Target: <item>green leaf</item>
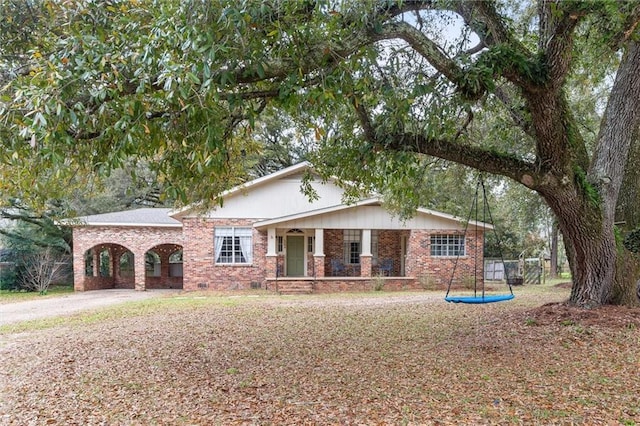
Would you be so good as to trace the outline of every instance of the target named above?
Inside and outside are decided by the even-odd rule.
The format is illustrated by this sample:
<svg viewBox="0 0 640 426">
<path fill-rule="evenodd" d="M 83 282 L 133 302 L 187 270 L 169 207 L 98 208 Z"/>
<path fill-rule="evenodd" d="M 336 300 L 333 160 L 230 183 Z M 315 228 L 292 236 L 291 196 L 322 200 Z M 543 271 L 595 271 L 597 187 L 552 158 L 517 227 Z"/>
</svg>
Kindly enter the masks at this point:
<svg viewBox="0 0 640 426">
<path fill-rule="evenodd" d="M 186 75 L 188 79 L 194 83 L 199 85 L 201 82 L 199 78 L 193 73 L 191 72 L 187 72 Z"/>
</svg>

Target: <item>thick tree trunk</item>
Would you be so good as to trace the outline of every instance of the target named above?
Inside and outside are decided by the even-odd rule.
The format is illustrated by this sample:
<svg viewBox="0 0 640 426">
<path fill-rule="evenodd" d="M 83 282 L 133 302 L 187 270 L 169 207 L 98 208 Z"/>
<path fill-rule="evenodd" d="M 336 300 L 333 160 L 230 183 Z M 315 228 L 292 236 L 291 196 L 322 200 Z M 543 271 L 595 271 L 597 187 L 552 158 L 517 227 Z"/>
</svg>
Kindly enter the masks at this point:
<svg viewBox="0 0 640 426">
<path fill-rule="evenodd" d="M 602 122 L 593 159 L 584 178 L 574 165 L 574 183 L 546 191 L 546 198 L 558 218 L 570 263 L 573 281 L 570 303 L 588 309 L 602 304 L 621 302 L 616 298 L 615 285 L 616 269 L 618 265 L 616 241 L 614 234 L 615 210 L 632 142 L 637 140 L 640 112 L 640 44 L 631 41 L 621 61 Z"/>
<path fill-rule="evenodd" d="M 568 187 L 562 188 L 556 187 L 541 194 L 554 212 L 558 220 L 558 227 L 562 233 L 567 256 L 571 270 L 573 282 L 572 290 L 569 302 L 574 305 L 584 308 L 591 308 L 604 304 L 610 303 L 615 275 L 616 257 L 616 245 L 612 221 L 607 222 L 599 205 L 592 202 L 581 191 Z"/>
<path fill-rule="evenodd" d="M 640 296 L 638 293 L 640 282 L 640 256 L 627 250 L 623 247 L 619 247 L 615 281 L 614 280 L 613 293 L 611 303 L 629 306 L 640 306 Z"/>
<path fill-rule="evenodd" d="M 585 308 L 591 308 L 612 302 L 613 287 L 617 255 L 614 234 L 610 228 L 607 232 L 603 232 L 601 236 L 594 240 L 586 239 L 578 234 L 569 232 L 570 236 L 565 235 L 565 244 L 567 248 L 567 255 L 574 259 L 570 263 L 573 280 L 572 290 L 569 301 L 574 305 Z M 567 245 L 567 236 L 571 242 Z"/>
</svg>

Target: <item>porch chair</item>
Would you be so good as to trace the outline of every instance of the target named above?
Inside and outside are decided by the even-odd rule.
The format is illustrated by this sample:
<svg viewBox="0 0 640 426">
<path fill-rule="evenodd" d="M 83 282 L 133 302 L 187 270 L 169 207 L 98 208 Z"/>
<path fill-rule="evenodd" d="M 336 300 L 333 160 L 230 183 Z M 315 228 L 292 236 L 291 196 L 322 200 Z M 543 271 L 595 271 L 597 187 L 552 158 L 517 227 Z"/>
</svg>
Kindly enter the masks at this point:
<svg viewBox="0 0 640 426">
<path fill-rule="evenodd" d="M 391 259 L 383 259 L 380 264 L 379 267 L 380 274 L 386 276 L 391 276 L 393 272 L 393 260 Z"/>
<path fill-rule="evenodd" d="M 346 275 L 346 268 L 342 261 L 339 259 L 331 259 L 331 271 L 333 276 L 342 276 Z"/>
</svg>

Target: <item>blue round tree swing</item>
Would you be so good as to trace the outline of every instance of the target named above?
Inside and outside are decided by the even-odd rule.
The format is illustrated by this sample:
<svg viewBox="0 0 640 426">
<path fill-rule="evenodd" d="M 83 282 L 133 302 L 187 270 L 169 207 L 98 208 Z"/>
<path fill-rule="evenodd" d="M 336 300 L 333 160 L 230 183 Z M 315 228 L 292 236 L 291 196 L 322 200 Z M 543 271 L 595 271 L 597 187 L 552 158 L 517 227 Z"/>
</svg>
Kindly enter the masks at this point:
<svg viewBox="0 0 640 426">
<path fill-rule="evenodd" d="M 445 301 L 453 303 L 476 304 L 484 304 L 512 300 L 515 296 L 505 268 L 505 277 L 509 292 L 500 294 L 487 294 L 484 285 L 485 280 L 483 276 L 481 287 L 478 289 L 478 282 L 477 278 L 479 253 L 483 253 L 484 245 L 484 241 L 480 241 L 479 237 L 479 213 L 478 200 L 481 193 L 483 203 L 482 212 L 482 222 L 485 223 L 488 216 L 489 222 L 493 226 L 493 221 L 487 200 L 484 182 L 481 175 L 477 182 L 475 194 L 467 221 L 466 222 L 464 233 L 465 237 L 465 243 L 472 217 L 474 218 L 475 238 L 474 244 L 475 244 L 474 264 L 473 291 L 473 295 L 450 295 L 451 289 L 453 283 L 458 262 L 462 250 L 458 251 L 445 297 Z M 504 265 L 500 241 L 495 226 L 493 228 L 499 248 L 501 261 Z"/>
</svg>

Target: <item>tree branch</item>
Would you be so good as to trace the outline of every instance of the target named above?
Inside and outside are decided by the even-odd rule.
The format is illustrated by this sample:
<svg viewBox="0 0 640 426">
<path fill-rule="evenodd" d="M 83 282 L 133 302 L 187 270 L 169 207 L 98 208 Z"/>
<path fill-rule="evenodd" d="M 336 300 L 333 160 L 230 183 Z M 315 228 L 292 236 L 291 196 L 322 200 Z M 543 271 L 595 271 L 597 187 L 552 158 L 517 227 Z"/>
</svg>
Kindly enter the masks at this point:
<svg viewBox="0 0 640 426">
<path fill-rule="evenodd" d="M 459 85 L 463 85 L 463 81 L 460 78 L 461 74 L 461 70 L 457 63 L 446 55 L 444 51 L 433 41 L 413 26 L 405 22 L 390 22 L 385 24 L 380 32 L 371 34 L 371 38 L 375 41 L 379 41 L 393 39 L 400 39 L 406 42 L 417 52 L 423 57 L 428 60 L 431 65 L 453 83 Z"/>
<path fill-rule="evenodd" d="M 456 142 L 444 139 L 431 139 L 419 134 L 406 133 L 392 135 L 388 138 L 383 148 L 398 151 L 406 151 L 424 154 L 465 165 L 486 172 L 507 177 L 517 181 L 533 189 L 536 185 L 536 178 L 540 177 L 534 163 L 525 161 L 515 155 L 506 153 L 499 153 L 471 145 Z"/>
<path fill-rule="evenodd" d="M 501 17 L 495 9 L 493 2 L 483 1 L 476 1 L 458 0 L 454 2 L 452 9 L 462 17 L 465 22 L 478 36 L 483 43 L 488 46 L 500 44 L 518 45 L 523 49 L 525 48 L 520 45 L 510 33 L 504 24 Z"/>
<path fill-rule="evenodd" d="M 369 115 L 364 106 L 362 102 L 359 102 L 358 97 L 354 95 L 352 99 L 352 103 L 362 127 L 364 132 L 365 139 L 371 143 L 375 144 L 378 142 L 374 128 Z"/>
<path fill-rule="evenodd" d="M 548 74 L 546 84 L 550 88 L 555 91 L 563 87 L 567 75 L 569 71 L 572 57 L 573 35 L 574 30 L 585 13 L 580 11 L 578 6 L 572 2 L 540 2 L 539 18 L 540 22 L 540 51 L 543 55 L 543 62 L 547 69 Z"/>
<path fill-rule="evenodd" d="M 535 138 L 535 134 L 532 130 L 532 125 L 530 121 L 519 111 L 515 109 L 513 105 L 515 104 L 511 97 L 502 87 L 497 86 L 494 91 L 495 96 L 500 100 L 507 110 L 512 119 L 517 126 L 521 128 L 524 132 L 533 138 Z"/>
<path fill-rule="evenodd" d="M 376 37 L 371 37 L 371 33 L 361 32 L 354 34 L 353 38 L 348 40 L 342 39 L 337 43 L 326 42 L 315 46 L 310 46 L 304 55 L 305 61 L 301 64 L 285 59 L 277 59 L 273 58 L 269 61 L 262 63 L 260 73 L 257 65 L 244 66 L 236 69 L 228 69 L 220 71 L 216 77 L 219 81 L 226 72 L 233 82 L 243 84 L 267 81 L 277 82 L 285 78 L 293 71 L 303 74 L 307 74 L 314 70 L 333 66 L 373 41 L 377 41 Z M 406 12 L 430 9 L 433 5 L 433 1 L 417 0 L 407 0 L 401 3 L 393 2 L 381 2 L 378 8 L 372 11 L 372 15 L 387 21 Z M 357 22 L 362 18 L 359 12 L 357 16 L 342 15 L 338 14 L 342 20 L 341 27 L 348 28 L 354 21 Z"/>
</svg>

